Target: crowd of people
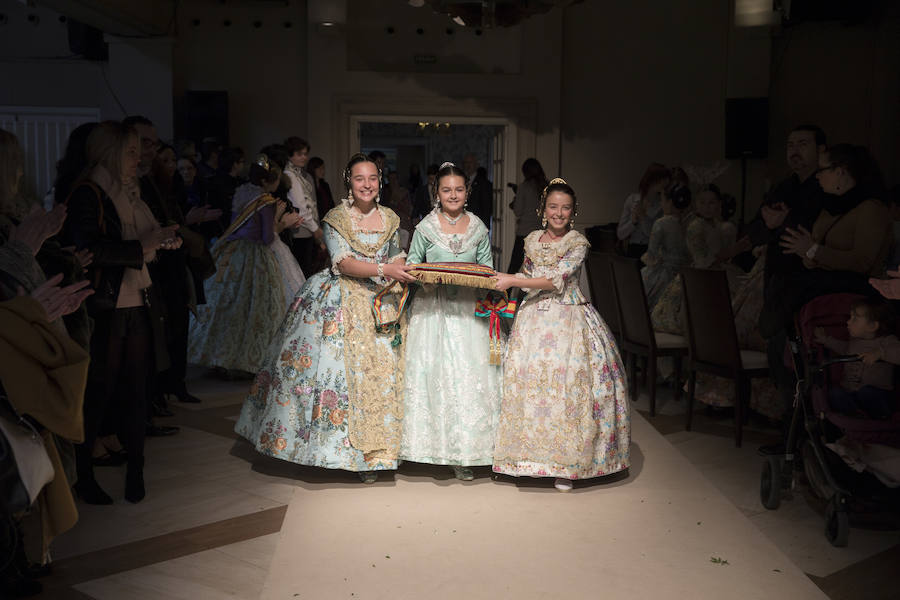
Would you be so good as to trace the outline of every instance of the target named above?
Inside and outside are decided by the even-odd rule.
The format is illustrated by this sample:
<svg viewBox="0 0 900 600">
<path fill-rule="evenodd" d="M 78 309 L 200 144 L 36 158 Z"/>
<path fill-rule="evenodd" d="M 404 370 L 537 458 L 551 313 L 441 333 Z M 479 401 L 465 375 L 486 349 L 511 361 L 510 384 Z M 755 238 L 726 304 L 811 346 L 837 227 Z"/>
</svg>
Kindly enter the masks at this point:
<svg viewBox="0 0 900 600">
<path fill-rule="evenodd" d="M 684 170 L 653 163 L 648 167 L 635 193 L 626 198 L 617 228 L 621 253 L 640 260 L 651 320 L 656 331 L 685 335 L 679 271 L 686 267 L 725 270 L 731 290 L 736 329 L 742 349 L 767 352 L 773 379 L 754 381 L 750 408 L 774 420 L 781 420 L 792 405 L 795 384 L 793 371 L 784 364 L 785 348 L 795 312 L 812 298 L 832 293 L 852 293 L 875 298 L 872 310 L 890 314 L 891 306 L 868 281 L 881 280 L 889 269 L 897 269 L 897 188 L 887 191 L 878 165 L 865 147 L 847 144 L 827 145 L 825 133 L 816 125 L 795 126 L 786 139 L 786 159 L 792 174 L 769 191 L 755 216 L 739 233 L 731 218 L 735 211 L 734 198 L 723 193 L 712 181 L 690 181 Z M 699 377 L 696 397 L 711 406 L 726 407 L 734 404 L 733 386 L 713 377 Z"/>
<path fill-rule="evenodd" d="M 378 202 L 383 179 L 377 156 L 356 155 L 344 171 L 347 196 L 321 220 L 331 266 L 313 275 L 295 298 L 277 332 L 245 402 L 235 430 L 266 455 L 304 465 L 357 472 L 364 483 L 373 483 L 382 471 L 395 470 L 401 460 L 450 466 L 458 480 L 472 480 L 474 466 L 491 466 L 495 472 L 518 476 L 552 477 L 560 491 L 572 490 L 572 481 L 610 474 L 628 468 L 631 425 L 621 359 L 606 326 L 578 288 L 578 277 L 587 254 L 588 241 L 571 227 L 577 208 L 574 189 L 558 178 L 542 187 L 536 211 L 542 218 L 541 227 L 525 236 L 523 268 L 516 274 L 495 273 L 487 225 L 467 207 L 478 179 L 451 162 L 439 166 L 433 175 L 431 209 L 415 226 L 407 251 L 401 240 L 402 217 Z M 426 284 L 409 293 L 421 262 L 440 266 L 448 273 L 479 267 L 489 270 L 491 294 L 479 286 Z M 529 290 L 506 341 L 495 321 L 511 314 L 505 291 L 513 287 Z M 392 199 L 407 197 L 394 191 Z"/>
<path fill-rule="evenodd" d="M 245 322 L 248 314 L 271 311 L 267 318 L 247 324 L 271 335 L 305 278 L 297 259 L 312 270 L 324 258 L 314 242 L 323 238 L 317 222 L 332 208 L 321 158 L 308 170 L 309 144 L 296 136 L 268 146 L 248 161 L 242 149 L 205 140 L 199 155 L 194 142 L 161 143 L 151 120 L 133 115 L 123 120 L 82 124 L 72 132 L 43 205 L 20 192 L 25 162 L 22 148 L 16 136 L 0 129 L 0 295 L 4 352 L 0 406 L 5 480 L 3 488 L 19 492 L 4 496 L 4 561 L 1 565 L 3 594 L 28 595 L 41 587 L 30 577 L 48 565 L 50 542 L 77 522 L 76 497 L 88 504 L 113 504 L 113 496 L 98 484 L 94 468 L 125 466 L 124 499 L 135 504 L 144 498 L 145 437 L 177 435 L 180 428 L 161 424 L 160 417 L 172 416 L 169 401 L 200 403 L 184 384 L 188 360 L 215 367 L 225 376 L 256 370 L 252 343 L 258 336 L 210 338 L 210 323 Z M 23 452 L 12 444 L 23 431 L 41 434 L 40 451 Z M 45 479 L 30 480 L 33 464 L 46 464 Z M 218 338 L 230 344 L 214 353 L 206 348 Z M 22 539 L 41 540 L 26 557 Z M 234 343 L 248 342 L 237 352 Z"/>
<path fill-rule="evenodd" d="M 25 160 L 16 136 L 0 129 L 0 338 L 6 359 L 0 364 L 2 447 L 39 441 L 45 469 L 5 469 L 3 504 L 12 546 L 0 583 L 9 594 L 26 595 L 40 588 L 32 578 L 49 564 L 49 543 L 78 520 L 74 496 L 91 505 L 114 503 L 95 478 L 96 467 L 125 466 L 124 499 L 135 504 L 144 498 L 145 437 L 178 434 L 157 419 L 172 415 L 169 401 L 200 402 L 184 384 L 188 362 L 208 367 L 221 377 L 254 379 L 235 429 L 261 453 L 299 464 L 356 472 L 366 484 L 405 461 L 449 466 L 459 480 L 472 480 L 475 465 L 513 476 L 550 477 L 559 491 L 572 490 L 573 481 L 620 472 L 629 466 L 630 420 L 625 377 L 615 341 L 577 283 L 590 245 L 573 227 L 578 205 L 574 188 L 558 177 L 549 181 L 537 159 L 525 160 L 512 208 L 517 220 L 516 240 L 508 273 L 496 272 L 490 240 L 493 187 L 473 156 L 414 172 L 404 184 L 379 152 L 351 157 L 342 175 L 347 197 L 335 200 L 325 178 L 325 163 L 300 136 L 267 145 L 251 155 L 211 140 L 161 143 L 151 120 L 135 115 L 124 120 L 84 124 L 73 131 L 43 207 L 18 194 Z M 827 144 L 821 129 L 803 124 L 789 133 L 786 153 L 792 175 L 770 192 L 755 218 L 740 231 L 731 221 L 736 203 L 710 180 L 692 181 L 684 170 L 653 163 L 625 203 L 617 230 L 622 253 L 640 260 L 654 327 L 684 334 L 679 269 L 688 266 L 727 271 L 741 345 L 770 355 L 774 381 L 754 389 L 751 407 L 773 418 L 783 417 L 794 385 L 782 359 L 793 312 L 811 298 L 836 291 L 900 297 L 900 276 L 892 224 L 898 199 L 885 191 L 877 165 L 864 147 Z M 855 305 L 851 335 L 871 360 L 898 362 L 890 306 L 879 299 Z M 833 400 L 842 410 L 890 413 L 884 368 L 854 377 Z M 416 265 L 426 262 L 459 275 L 489 272 L 487 286 L 462 277 L 457 285 L 424 283 Z M 727 387 L 708 377 L 697 382 L 700 399 L 720 407 L 734 401 Z M 26 556 L 22 535 L 41 540 L 38 549 Z M 507 292 L 520 289 L 518 308 Z M 500 323 L 515 313 L 511 330 Z"/>
</svg>

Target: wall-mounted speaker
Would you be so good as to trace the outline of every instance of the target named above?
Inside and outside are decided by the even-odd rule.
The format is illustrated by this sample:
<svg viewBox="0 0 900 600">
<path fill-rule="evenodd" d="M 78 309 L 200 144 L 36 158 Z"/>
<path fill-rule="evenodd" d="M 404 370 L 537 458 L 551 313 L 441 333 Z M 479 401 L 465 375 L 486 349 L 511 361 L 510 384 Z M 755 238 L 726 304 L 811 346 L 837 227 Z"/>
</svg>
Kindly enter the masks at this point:
<svg viewBox="0 0 900 600">
<path fill-rule="evenodd" d="M 768 98 L 730 98 L 726 100 L 725 111 L 726 120 L 725 129 L 725 155 L 727 159 L 752 158 L 766 158 L 768 148 L 769 110 Z"/>
<path fill-rule="evenodd" d="M 178 130 L 175 136 L 199 142 L 206 138 L 214 138 L 224 145 L 228 145 L 229 141 L 228 91 L 186 91 L 184 96 Z"/>
</svg>

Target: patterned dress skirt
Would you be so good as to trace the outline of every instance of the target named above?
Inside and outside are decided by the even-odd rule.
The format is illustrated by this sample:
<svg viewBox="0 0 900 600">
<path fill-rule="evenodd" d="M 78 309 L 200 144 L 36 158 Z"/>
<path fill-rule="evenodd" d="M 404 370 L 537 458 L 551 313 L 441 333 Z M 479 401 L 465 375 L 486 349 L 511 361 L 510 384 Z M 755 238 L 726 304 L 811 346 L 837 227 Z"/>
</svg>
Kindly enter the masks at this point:
<svg viewBox="0 0 900 600">
<path fill-rule="evenodd" d="M 474 316 L 476 301 L 485 294 L 471 288 L 440 285 L 418 289 L 412 304 L 406 347 L 406 365 L 404 399 L 404 412 L 401 459 L 432 464 L 470 466 L 491 464 L 501 396 L 501 366 L 489 364 L 489 319 Z"/>
<path fill-rule="evenodd" d="M 205 282 L 206 305 L 198 306 L 198 317 L 191 319 L 188 353 L 189 362 L 206 366 L 240 370 L 255 373 L 264 364 L 269 344 L 274 336 L 286 308 L 282 274 L 274 253 L 267 246 L 247 240 L 238 239 L 226 242 L 216 247 L 213 252 L 217 269 L 216 274 Z"/>
<path fill-rule="evenodd" d="M 258 374 L 244 403 L 235 431 L 252 443 L 259 453 L 299 464 L 358 472 L 398 468 L 396 460 L 369 460 L 350 443 L 349 422 L 350 407 L 345 355 L 347 308 L 343 307 L 340 279 L 327 269 L 311 276 L 297 294 L 276 335 L 268 356 Z M 391 361 L 394 351 L 390 345 L 391 337 L 378 335 L 375 340 L 375 351 L 383 361 Z"/>
<path fill-rule="evenodd" d="M 538 302 L 524 305 L 517 316 L 509 340 L 504 369 L 503 399 L 495 446 L 493 470 L 507 475 L 575 479 L 597 477 L 617 472 L 629 467 L 630 447 L 630 417 L 625 374 L 616 345 L 605 324 L 591 305 L 562 304 L 555 302 Z"/>
</svg>

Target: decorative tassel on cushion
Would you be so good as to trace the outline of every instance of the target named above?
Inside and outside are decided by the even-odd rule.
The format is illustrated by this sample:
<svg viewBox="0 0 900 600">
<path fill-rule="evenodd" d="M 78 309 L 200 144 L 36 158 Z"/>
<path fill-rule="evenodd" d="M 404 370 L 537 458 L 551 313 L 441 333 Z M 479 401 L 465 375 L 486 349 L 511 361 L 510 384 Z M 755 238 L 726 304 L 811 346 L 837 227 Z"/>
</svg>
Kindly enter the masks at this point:
<svg viewBox="0 0 900 600">
<path fill-rule="evenodd" d="M 417 278 L 420 283 L 439 284 L 446 284 L 485 289 L 494 289 L 496 281 L 496 271 L 489 267 L 475 263 L 419 263 L 408 266 L 414 267 L 408 272 Z"/>
</svg>

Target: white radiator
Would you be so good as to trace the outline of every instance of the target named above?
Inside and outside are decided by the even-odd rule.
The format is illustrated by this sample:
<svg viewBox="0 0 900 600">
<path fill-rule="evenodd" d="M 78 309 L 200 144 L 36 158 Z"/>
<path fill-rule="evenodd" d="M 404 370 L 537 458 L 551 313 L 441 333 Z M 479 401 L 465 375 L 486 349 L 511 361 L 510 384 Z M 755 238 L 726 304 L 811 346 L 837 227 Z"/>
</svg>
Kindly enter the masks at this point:
<svg viewBox="0 0 900 600">
<path fill-rule="evenodd" d="M 70 132 L 80 124 L 100 120 L 100 112 L 98 108 L 81 108 L 0 106 L 0 128 L 16 134 L 23 148 L 25 157 L 24 174 L 21 191 L 29 196 L 42 200 L 53 185 L 56 174 L 56 163 L 64 154 Z"/>
</svg>

